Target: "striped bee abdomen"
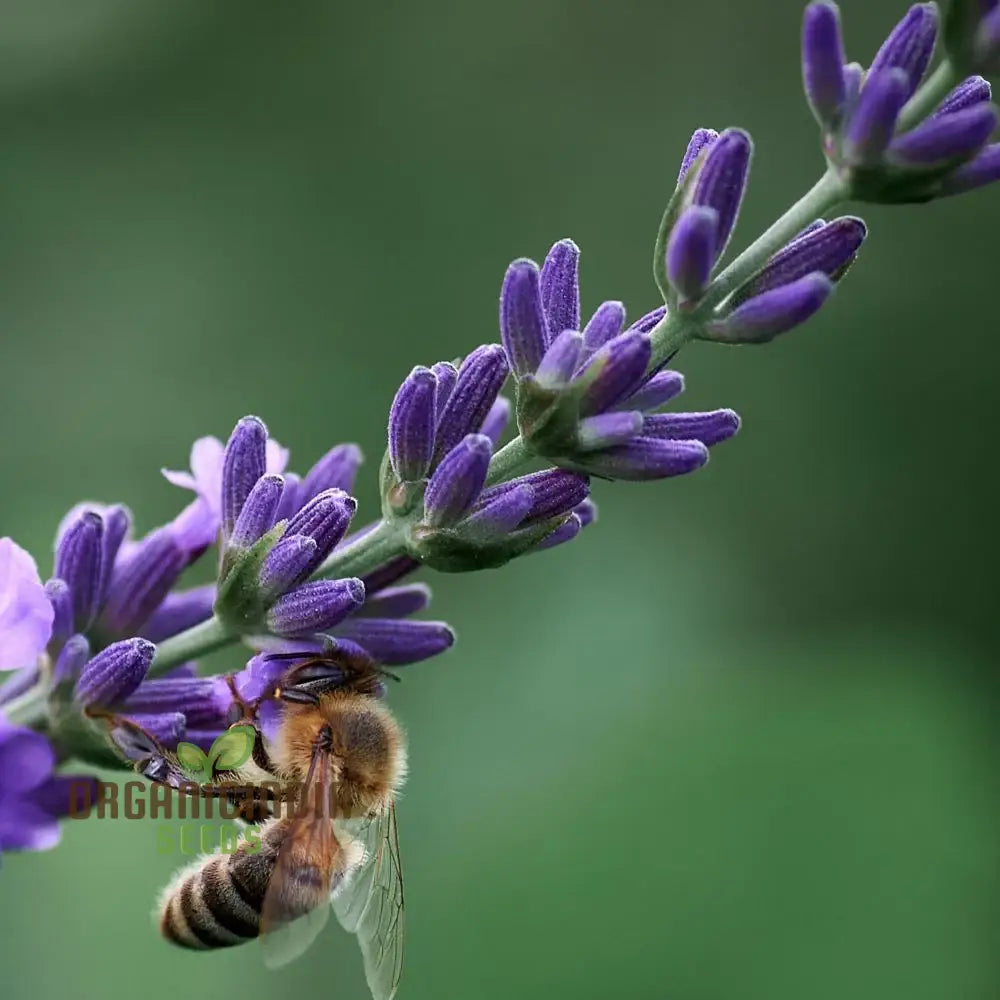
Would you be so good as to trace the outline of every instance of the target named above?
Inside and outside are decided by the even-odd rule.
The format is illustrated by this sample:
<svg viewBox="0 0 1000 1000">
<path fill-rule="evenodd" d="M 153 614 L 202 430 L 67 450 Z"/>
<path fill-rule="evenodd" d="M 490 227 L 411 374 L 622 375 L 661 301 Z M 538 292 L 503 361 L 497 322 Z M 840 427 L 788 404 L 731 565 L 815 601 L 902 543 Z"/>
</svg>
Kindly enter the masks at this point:
<svg viewBox="0 0 1000 1000">
<path fill-rule="evenodd" d="M 260 931 L 260 916 L 265 895 L 275 868 L 278 853 L 287 831 L 285 822 L 272 822 L 261 827 L 259 849 L 251 851 L 244 840 L 233 854 L 215 854 L 204 857 L 177 873 L 162 895 L 159 911 L 159 928 L 166 939 L 179 946 L 199 950 L 234 946 L 257 937 Z"/>
</svg>

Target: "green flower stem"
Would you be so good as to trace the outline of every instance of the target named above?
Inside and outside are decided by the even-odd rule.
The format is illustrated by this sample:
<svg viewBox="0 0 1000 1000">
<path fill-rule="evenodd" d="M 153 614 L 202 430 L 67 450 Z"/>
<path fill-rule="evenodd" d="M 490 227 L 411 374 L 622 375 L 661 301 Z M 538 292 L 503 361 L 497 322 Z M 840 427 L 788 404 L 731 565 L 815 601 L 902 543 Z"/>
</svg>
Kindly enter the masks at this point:
<svg viewBox="0 0 1000 1000">
<path fill-rule="evenodd" d="M 48 685 L 41 680 L 35 686 L 26 691 L 3 707 L 0 711 L 12 724 L 38 729 L 47 717 L 47 707 Z"/>
<path fill-rule="evenodd" d="M 701 323 L 719 303 L 761 269 L 767 260 L 814 220 L 826 214 L 848 198 L 849 192 L 847 185 L 831 168 L 816 183 L 813 187 L 721 272 L 712 283 L 702 301 L 695 310 L 689 313 L 674 311 L 667 314 L 651 332 L 653 350 L 651 368 L 659 366 L 683 344 L 694 337 Z"/>
<path fill-rule="evenodd" d="M 489 486 L 508 478 L 516 472 L 534 456 L 523 438 L 519 435 L 494 454 L 490 463 L 486 483 Z"/>
<path fill-rule="evenodd" d="M 402 528 L 395 522 L 383 519 L 376 527 L 359 538 L 335 550 L 320 567 L 315 574 L 316 578 L 333 578 L 362 577 L 384 563 L 405 553 L 405 542 Z"/>
<path fill-rule="evenodd" d="M 904 108 L 900 115 L 897 126 L 897 131 L 905 131 L 910 129 L 929 115 L 960 80 L 959 74 L 951 61 L 947 58 L 942 61 L 931 75 L 918 90 Z"/>
<path fill-rule="evenodd" d="M 147 674 L 147 678 L 154 678 L 183 663 L 197 658 L 236 641 L 239 637 L 228 629 L 216 616 L 159 643 L 153 662 Z"/>
</svg>

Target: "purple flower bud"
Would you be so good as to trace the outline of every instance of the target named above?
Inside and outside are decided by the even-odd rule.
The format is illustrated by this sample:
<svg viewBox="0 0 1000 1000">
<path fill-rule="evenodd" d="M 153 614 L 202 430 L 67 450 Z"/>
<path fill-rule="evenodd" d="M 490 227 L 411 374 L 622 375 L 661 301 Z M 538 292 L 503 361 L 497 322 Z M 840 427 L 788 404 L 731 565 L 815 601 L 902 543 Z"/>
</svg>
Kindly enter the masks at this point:
<svg viewBox="0 0 1000 1000">
<path fill-rule="evenodd" d="M 802 69 L 804 88 L 808 101 L 819 124 L 829 132 L 837 126 L 845 104 L 846 95 L 844 75 L 845 60 L 838 7 L 831 2 L 809 3 L 804 12 L 802 32 Z"/>
<path fill-rule="evenodd" d="M 624 326 L 626 313 L 623 304 L 617 301 L 606 301 L 600 305 L 586 325 L 583 331 L 583 354 L 588 356 L 601 347 L 607 342 L 620 334 Z"/>
<path fill-rule="evenodd" d="M 708 447 L 732 437 L 740 428 L 740 419 L 736 413 L 728 408 L 707 412 L 655 414 L 646 416 L 643 422 L 641 433 L 643 437 L 674 440 L 699 441 Z"/>
<path fill-rule="evenodd" d="M 586 416 L 606 411 L 625 398 L 638 386 L 643 377 L 651 356 L 651 345 L 648 335 L 632 331 L 626 331 L 609 342 L 592 356 L 585 370 L 585 376 L 595 375 L 594 379 L 584 392 L 580 402 L 580 414 Z"/>
<path fill-rule="evenodd" d="M 712 327 L 713 339 L 729 343 L 762 343 L 806 321 L 820 308 L 833 289 L 833 283 L 826 275 L 817 272 L 749 299 L 726 318 Z"/>
<path fill-rule="evenodd" d="M 451 395 L 458 376 L 458 371 L 454 364 L 447 362 L 438 362 L 432 366 L 431 370 L 435 376 L 437 383 L 435 398 L 435 427 L 439 421 L 442 413 Z"/>
<path fill-rule="evenodd" d="M 293 637 L 306 636 L 331 629 L 363 604 L 365 595 L 364 585 L 360 579 L 349 578 L 340 580 L 323 580 L 307 583 L 279 598 L 267 613 L 267 623 L 270 630 L 277 635 Z"/>
<path fill-rule="evenodd" d="M 153 642 L 157 643 L 209 619 L 212 615 L 215 597 L 215 587 L 211 584 L 210 584 L 168 594 L 142 627 L 143 636 Z"/>
<path fill-rule="evenodd" d="M 72 597 L 69 586 L 62 579 L 52 578 L 45 585 L 45 592 L 52 606 L 53 614 L 51 633 L 48 644 L 51 652 L 57 650 L 73 631 L 74 623 L 74 616 L 72 602 Z"/>
<path fill-rule="evenodd" d="M 719 222 L 719 214 L 714 208 L 692 205 L 681 214 L 670 234 L 667 249 L 666 266 L 669 280 L 683 300 L 698 300 L 707 286 L 715 260 Z"/>
<path fill-rule="evenodd" d="M 285 530 L 285 536 L 306 535 L 315 540 L 317 547 L 313 568 L 324 559 L 343 538 L 349 526 L 357 505 L 354 498 L 340 490 L 333 489 L 322 492 L 312 499 L 295 515 L 290 519 Z"/>
<path fill-rule="evenodd" d="M 90 659 L 90 643 L 82 633 L 68 637 L 55 662 L 52 678 L 54 685 L 66 683 L 76 683 L 84 667 Z"/>
<path fill-rule="evenodd" d="M 694 161 L 703 150 L 712 146 L 719 137 L 719 133 L 712 129 L 700 128 L 693 133 L 681 162 L 680 170 L 678 175 L 677 184 L 680 185 Z"/>
<path fill-rule="evenodd" d="M 692 200 L 693 204 L 716 209 L 718 216 L 715 251 L 715 259 L 721 256 L 734 227 L 743 198 L 752 154 L 752 143 L 748 133 L 738 129 L 726 129 L 711 147 L 697 180 Z"/>
<path fill-rule="evenodd" d="M 84 706 L 99 706 L 112 707 L 121 703 L 140 685 L 154 657 L 156 646 L 142 638 L 133 638 L 112 644 L 96 655 L 83 669 L 75 689 L 75 699 Z"/>
<path fill-rule="evenodd" d="M 358 643 L 379 663 L 390 666 L 417 662 L 438 654 L 451 647 L 454 641 L 454 633 L 445 622 L 366 618 L 351 617 L 338 628 L 338 638 L 342 637 Z"/>
<path fill-rule="evenodd" d="M 250 491 L 266 470 L 266 449 L 268 433 L 264 423 L 255 417 L 249 416 L 240 420 L 231 434 L 224 453 L 222 473 L 222 522 L 224 535 L 228 537 L 232 531 L 238 516 Z"/>
<path fill-rule="evenodd" d="M 561 525 L 534 546 L 531 551 L 535 552 L 549 549 L 573 540 L 579 534 L 583 527 L 582 520 L 576 513 L 570 513 Z"/>
<path fill-rule="evenodd" d="M 889 152 L 893 162 L 909 166 L 924 167 L 970 157 L 983 147 L 995 130 L 997 122 L 997 109 L 990 103 L 982 103 L 950 114 L 930 117 L 910 132 L 898 137 L 890 147 Z"/>
<path fill-rule="evenodd" d="M 813 272 L 823 272 L 834 281 L 854 259 L 867 234 L 867 229 L 862 219 L 848 216 L 839 218 L 794 240 L 771 259 L 757 276 L 737 294 L 740 302 L 776 287 L 790 283 Z"/>
<path fill-rule="evenodd" d="M 975 159 L 949 174 L 944 180 L 939 193 L 941 197 L 964 193 L 1000 180 L 1000 144 L 994 144 L 986 147 Z"/>
<path fill-rule="evenodd" d="M 847 124 L 843 144 L 843 155 L 846 162 L 854 166 L 875 166 L 887 148 L 893 136 L 899 114 L 906 101 L 908 78 L 902 69 L 889 69 L 878 73 L 870 73 L 860 94 L 857 105 Z"/>
<path fill-rule="evenodd" d="M 563 239 L 554 244 L 547 255 L 541 270 L 539 285 L 541 302 L 547 329 L 546 343 L 551 343 L 553 339 L 565 330 L 578 330 L 580 325 L 579 281 L 578 276 L 579 248 L 571 239 Z"/>
<path fill-rule="evenodd" d="M 966 79 L 951 92 L 934 112 L 934 116 L 947 115 L 984 102 L 989 102 L 991 98 L 991 87 L 988 81 L 980 76 L 973 76 Z"/>
<path fill-rule="evenodd" d="M 197 729 L 222 728 L 227 726 L 230 707 L 233 703 L 232 691 L 226 679 L 221 676 L 207 677 L 175 678 L 159 678 L 144 681 L 126 701 L 122 708 L 131 715 L 153 715 L 183 713 L 190 728 Z"/>
<path fill-rule="evenodd" d="M 125 559 L 120 559 L 113 572 L 101 620 L 103 630 L 111 634 L 120 635 L 138 631 L 170 591 L 187 563 L 187 555 L 179 546 L 169 528 L 161 528 L 151 533 L 134 545 Z"/>
<path fill-rule="evenodd" d="M 69 584 L 72 601 L 75 631 L 84 631 L 89 627 L 98 609 L 101 596 L 104 521 L 98 513 L 89 510 L 84 512 L 64 531 L 59 539 L 55 555 L 54 575 Z"/>
<path fill-rule="evenodd" d="M 457 522 L 470 509 L 482 490 L 490 462 L 492 447 L 490 439 L 483 435 L 470 434 L 455 446 L 442 460 L 429 482 L 424 499 L 426 524 L 436 527 L 448 526 Z"/>
<path fill-rule="evenodd" d="M 501 488 L 484 492 L 480 498 L 480 505 L 477 510 L 465 519 L 464 526 L 471 534 L 492 538 L 498 538 L 511 532 L 525 520 L 532 508 L 534 494 L 530 486 L 524 483 L 508 488 Z"/>
<path fill-rule="evenodd" d="M 102 603 L 107 592 L 116 559 L 122 544 L 127 536 L 131 527 L 132 519 L 131 512 L 125 507 L 121 505 L 114 505 L 106 508 L 102 511 L 103 527 L 102 566 L 102 578 L 100 588 Z"/>
<path fill-rule="evenodd" d="M 666 314 L 667 310 L 665 305 L 657 308 L 646 314 L 634 323 L 627 329 L 630 331 L 636 331 L 644 333 L 649 333 L 662 321 Z"/>
<path fill-rule="evenodd" d="M 536 382 L 544 388 L 556 389 L 565 386 L 576 372 L 583 348 L 583 337 L 581 333 L 568 329 L 563 331 L 553 339 L 535 373 Z"/>
<path fill-rule="evenodd" d="M 497 397 L 508 372 L 507 362 L 502 348 L 496 344 L 481 346 L 467 356 L 460 367 L 456 383 L 438 424 L 435 461 L 439 461 L 446 454 L 468 433 L 473 433 L 480 428 Z"/>
<path fill-rule="evenodd" d="M 248 495 L 234 525 L 229 541 L 230 548 L 236 550 L 247 549 L 256 543 L 275 524 L 275 516 L 281 500 L 284 484 L 282 477 L 277 475 L 264 475 L 257 482 Z"/>
<path fill-rule="evenodd" d="M 582 451 L 592 451 L 624 443 L 635 435 L 639 434 L 643 425 L 643 415 L 635 411 L 614 411 L 585 418 L 579 422 L 577 436 L 577 447 Z"/>
<path fill-rule="evenodd" d="M 427 474 L 433 451 L 436 416 L 435 409 L 436 380 L 433 373 L 426 367 L 416 366 L 397 391 L 390 410 L 388 434 L 390 462 L 398 480 L 406 482 L 420 480 Z"/>
<path fill-rule="evenodd" d="M 535 371 L 544 353 L 548 340 L 546 321 L 542 305 L 539 272 L 536 264 L 527 258 L 514 261 L 508 268 L 503 282 L 500 301 L 500 326 L 501 338 L 511 370 L 517 375 L 525 375 Z"/>
<path fill-rule="evenodd" d="M 644 381 L 639 388 L 618 405 L 619 407 L 644 411 L 656 409 L 683 392 L 684 388 L 684 377 L 678 372 L 666 370 L 655 373 Z"/>
<path fill-rule="evenodd" d="M 494 403 L 482 424 L 481 433 L 488 437 L 495 448 L 502 436 L 509 422 L 511 414 L 511 403 L 505 396 L 500 396 Z"/>
<path fill-rule="evenodd" d="M 353 489 L 358 470 L 363 460 L 361 449 L 355 444 L 336 445 L 313 465 L 303 480 L 298 500 L 300 506 L 324 490 L 334 488 L 350 493 Z"/>
<path fill-rule="evenodd" d="M 899 69 L 906 73 L 907 80 L 904 95 L 904 102 L 915 92 L 926 71 L 933 53 L 938 29 L 938 15 L 936 3 L 922 3 L 912 6 L 892 31 L 877 53 L 869 69 L 869 77 L 889 69 Z"/>
<path fill-rule="evenodd" d="M 316 541 L 307 535 L 297 534 L 288 535 L 287 530 L 285 535 L 279 540 L 265 558 L 259 576 L 259 584 L 266 598 L 269 599 L 286 591 L 294 585 L 306 579 L 318 561 L 316 557 L 317 549 Z"/>
<path fill-rule="evenodd" d="M 585 476 L 559 469 L 549 469 L 513 480 L 504 486 L 515 488 L 528 485 L 532 492 L 532 505 L 525 520 L 541 521 L 570 511 L 586 499 L 589 491 L 589 479 Z"/>
<path fill-rule="evenodd" d="M 284 485 L 279 503 L 274 516 L 274 523 L 288 519 L 301 508 L 305 501 L 303 497 L 303 483 L 301 477 L 295 473 L 287 472 L 282 475 Z"/>
<path fill-rule="evenodd" d="M 417 583 L 385 589 L 379 593 L 367 597 L 365 603 L 357 614 L 363 616 L 385 618 L 403 618 L 423 610 L 429 605 L 431 596 L 430 588 L 426 584 Z"/>
<path fill-rule="evenodd" d="M 705 445 L 697 441 L 679 441 L 641 437 L 637 437 L 625 444 L 588 455 L 588 465 L 594 474 L 608 478 L 633 481 L 658 479 L 692 472 L 706 463 L 710 454 Z"/>
</svg>

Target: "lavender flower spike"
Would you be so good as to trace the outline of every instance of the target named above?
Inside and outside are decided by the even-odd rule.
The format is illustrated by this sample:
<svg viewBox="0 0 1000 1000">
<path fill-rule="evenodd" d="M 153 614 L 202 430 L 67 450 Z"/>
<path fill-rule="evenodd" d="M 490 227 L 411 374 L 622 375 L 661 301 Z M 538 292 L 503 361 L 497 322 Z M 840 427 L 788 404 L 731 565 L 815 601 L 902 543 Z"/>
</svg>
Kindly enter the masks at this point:
<svg viewBox="0 0 1000 1000">
<path fill-rule="evenodd" d="M 804 13 L 802 33 L 802 71 L 805 93 L 814 114 L 821 127 L 832 132 L 838 125 L 845 105 L 846 91 L 844 72 L 845 61 L 838 6 L 829 2 L 809 3 Z"/>
<path fill-rule="evenodd" d="M 413 369 L 396 394 L 390 411 L 389 424 L 389 450 L 390 462 L 398 480 L 404 482 L 421 480 L 427 473 L 433 452 L 436 419 L 435 406 L 436 379 L 432 371 L 421 365 Z"/>
<path fill-rule="evenodd" d="M 53 606 L 41 582 L 36 565 L 31 555 L 7 537 L 0 539 L 0 672 L 34 665 L 50 638 L 54 617 Z"/>
<path fill-rule="evenodd" d="M 222 471 L 222 525 L 224 533 L 227 537 L 231 535 L 236 521 L 250 492 L 266 470 L 266 447 L 268 435 L 265 425 L 257 417 L 249 416 L 239 421 L 232 433 L 225 449 Z"/>
<path fill-rule="evenodd" d="M 136 638 L 114 643 L 95 656 L 83 669 L 75 689 L 75 699 L 86 707 L 94 706 L 113 707 L 124 701 L 141 683 L 152 661 L 156 647 L 146 639 Z"/>
</svg>

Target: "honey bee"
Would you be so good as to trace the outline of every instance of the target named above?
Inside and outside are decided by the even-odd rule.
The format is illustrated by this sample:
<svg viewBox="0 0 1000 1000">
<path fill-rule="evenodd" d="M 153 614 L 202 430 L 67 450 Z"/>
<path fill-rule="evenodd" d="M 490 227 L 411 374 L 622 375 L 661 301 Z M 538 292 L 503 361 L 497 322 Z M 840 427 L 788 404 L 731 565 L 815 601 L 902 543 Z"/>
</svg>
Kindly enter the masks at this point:
<svg viewBox="0 0 1000 1000">
<path fill-rule="evenodd" d="M 293 815 L 283 815 L 280 803 L 262 799 L 252 803 L 261 829 L 253 841 L 243 840 L 232 854 L 207 854 L 176 874 L 161 896 L 157 911 L 160 931 L 168 941 L 185 948 L 203 950 L 234 946 L 261 936 L 266 964 L 277 968 L 301 954 L 321 932 L 332 907 L 343 927 L 358 936 L 369 986 L 376 1000 L 393 998 L 400 979 L 403 949 L 403 885 L 394 802 L 406 772 L 405 738 L 398 723 L 376 695 L 384 675 L 368 659 L 326 649 L 322 654 L 276 654 L 299 662 L 269 696 L 280 706 L 280 721 L 272 739 L 266 739 L 256 721 L 259 704 L 236 703 L 233 725 L 253 720 L 258 735 L 250 762 L 238 771 L 215 776 L 200 794 L 225 794 L 223 777 L 258 782 L 264 778 L 292 792 L 282 797 L 283 804 L 298 803 Z M 143 775 L 175 787 L 183 786 L 183 773 L 175 757 L 131 722 L 114 720 L 110 738 Z"/>
</svg>

